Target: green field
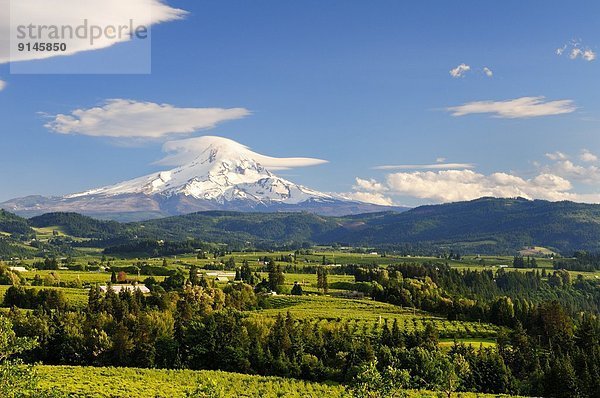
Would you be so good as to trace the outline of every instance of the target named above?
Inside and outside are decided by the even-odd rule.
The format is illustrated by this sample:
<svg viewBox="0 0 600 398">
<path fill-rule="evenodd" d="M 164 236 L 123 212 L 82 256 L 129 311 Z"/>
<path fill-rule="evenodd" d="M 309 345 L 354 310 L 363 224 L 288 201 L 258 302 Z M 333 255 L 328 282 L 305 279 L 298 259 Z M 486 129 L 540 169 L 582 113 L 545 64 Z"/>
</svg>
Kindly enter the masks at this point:
<svg viewBox="0 0 600 398">
<path fill-rule="evenodd" d="M 452 321 L 421 311 L 404 308 L 389 304 L 366 299 L 345 299 L 326 296 L 276 296 L 268 299 L 272 308 L 261 310 L 254 313 L 270 317 L 274 317 L 281 313 L 290 312 L 296 319 L 306 319 L 318 321 L 337 321 L 346 322 L 350 328 L 355 328 L 357 333 L 368 332 L 382 328 L 386 320 L 390 328 L 396 319 L 401 330 L 409 331 L 423 330 L 427 324 L 432 324 L 439 332 L 441 336 L 448 337 L 456 336 L 477 338 L 475 342 L 485 342 L 497 335 L 498 328 L 489 324 L 473 322 Z"/>
<path fill-rule="evenodd" d="M 88 290 L 84 289 L 56 287 L 34 286 L 28 286 L 28 288 L 39 290 L 44 289 L 54 289 L 59 290 L 63 292 L 70 306 L 77 308 L 83 308 L 87 305 L 88 301 Z M 3 299 L 6 292 L 10 287 L 5 285 L 0 285 L 0 298 Z"/>
<path fill-rule="evenodd" d="M 42 279 L 51 274 L 57 277 L 59 282 L 75 282 L 79 281 L 83 284 L 105 284 L 111 281 L 111 272 L 78 271 L 56 270 L 52 271 L 48 270 L 38 270 L 34 271 L 30 271 L 21 273 L 22 276 L 31 281 L 38 274 Z M 142 281 L 149 276 L 143 275 L 127 274 L 127 280 L 135 280 Z M 154 277 L 161 281 L 162 277 Z"/>
<path fill-rule="evenodd" d="M 72 398 L 184 398 L 186 392 L 192 390 L 199 385 L 212 385 L 217 392 L 213 397 L 233 398 L 238 397 L 271 398 L 279 397 L 294 398 L 351 398 L 352 396 L 344 386 L 334 384 L 314 383 L 298 380 L 273 377 L 263 377 L 215 371 L 165 370 L 126 368 L 108 368 L 53 366 L 38 366 L 37 370 L 42 388 L 68 394 Z M 439 398 L 439 393 L 422 391 L 406 391 L 409 398 Z M 455 393 L 452 397 L 470 398 L 508 397 L 506 395 L 465 393 Z"/>
</svg>

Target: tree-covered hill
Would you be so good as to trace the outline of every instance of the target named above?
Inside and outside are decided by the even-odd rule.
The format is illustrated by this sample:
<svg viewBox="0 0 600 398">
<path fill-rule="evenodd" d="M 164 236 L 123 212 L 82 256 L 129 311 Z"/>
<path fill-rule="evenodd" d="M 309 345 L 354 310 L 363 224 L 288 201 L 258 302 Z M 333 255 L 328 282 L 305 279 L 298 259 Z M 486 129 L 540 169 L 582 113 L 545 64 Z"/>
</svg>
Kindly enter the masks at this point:
<svg viewBox="0 0 600 398">
<path fill-rule="evenodd" d="M 8 234 L 26 235 L 33 232 L 29 225 L 27 220 L 6 211 L 0 208 L 0 232 Z"/>
<path fill-rule="evenodd" d="M 520 198 L 512 199 L 482 198 L 472 201 L 419 207 L 401 214 L 384 214 L 377 218 L 370 219 L 363 225 L 353 228 L 342 228 L 320 237 L 321 241 L 340 241 L 355 244 L 384 245 L 412 244 L 462 247 L 470 251 L 493 252 L 502 252 L 518 249 L 524 246 L 533 245 L 545 246 L 563 252 L 571 252 L 575 250 L 590 250 L 595 251 L 600 249 L 600 205 L 565 202 L 531 201 Z"/>
<path fill-rule="evenodd" d="M 229 244 L 237 248 L 254 246 L 264 248 L 299 247 L 305 245 L 337 243 L 387 248 L 433 251 L 440 249 L 457 249 L 464 253 L 490 253 L 501 254 L 512 253 L 526 246 L 544 246 L 569 256 L 578 250 L 600 251 L 600 205 L 566 202 L 530 201 L 522 198 L 510 199 L 483 198 L 472 201 L 419 207 L 402 213 L 388 212 L 340 217 L 329 217 L 306 213 L 254 213 L 210 211 L 133 223 L 120 223 L 112 221 L 102 221 L 73 213 L 51 213 L 26 220 L 3 211 L 0 215 L 0 231 L 10 234 L 27 234 L 32 232 L 31 228 L 59 227 L 70 236 L 93 239 L 95 245 L 103 247 L 130 243 L 137 240 L 162 240 L 175 242 L 190 240 Z"/>
<path fill-rule="evenodd" d="M 569 202 L 530 201 L 522 198 L 510 199 L 482 198 L 474 201 L 437 205 L 423 206 L 401 213 L 388 212 L 335 218 L 318 216 L 308 213 L 273 213 L 269 214 L 218 212 L 205 212 L 139 223 L 127 224 L 127 228 L 140 236 L 173 239 L 194 238 L 209 241 L 233 242 L 296 243 L 330 244 L 335 243 L 389 247 L 420 247 L 430 249 L 442 247 L 452 247 L 467 252 L 496 253 L 511 253 L 524 247 L 534 245 L 548 247 L 565 254 L 571 254 L 576 250 L 600 251 L 600 205 L 584 204 Z"/>
<path fill-rule="evenodd" d="M 249 213 L 215 211 L 196 213 L 187 215 L 147 221 L 148 222 L 126 224 L 129 231 L 141 237 L 177 240 L 194 238 L 206 241 L 243 244 L 247 243 L 275 244 L 279 246 L 287 244 L 316 243 L 315 238 L 335 230 L 343 224 L 344 220 L 307 213 Z"/>
<path fill-rule="evenodd" d="M 123 224 L 113 221 L 109 221 L 99 220 L 75 213 L 69 213 L 60 212 L 56 213 L 49 213 L 31 218 L 28 223 L 35 228 L 56 227 L 61 227 L 66 234 L 77 237 L 85 238 L 106 239 L 123 234 L 125 229 Z"/>
</svg>

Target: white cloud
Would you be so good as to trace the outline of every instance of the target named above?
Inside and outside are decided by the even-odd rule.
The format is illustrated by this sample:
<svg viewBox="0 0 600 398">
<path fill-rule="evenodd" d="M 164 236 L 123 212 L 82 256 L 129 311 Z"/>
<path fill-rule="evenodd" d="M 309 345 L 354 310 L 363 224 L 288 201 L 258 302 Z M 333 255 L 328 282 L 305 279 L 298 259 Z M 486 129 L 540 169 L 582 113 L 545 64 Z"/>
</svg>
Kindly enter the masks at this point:
<svg viewBox="0 0 600 398">
<path fill-rule="evenodd" d="M 242 118 L 250 114 L 249 110 L 242 108 L 178 108 L 168 104 L 160 104 L 122 99 L 111 99 L 97 107 L 86 109 L 77 109 L 67 115 L 61 114 L 53 116 L 53 120 L 44 126 L 59 134 L 77 134 L 98 137 L 106 137 L 132 139 L 158 139 L 179 134 L 189 134 L 199 130 L 214 128 L 220 122 Z"/>
<path fill-rule="evenodd" d="M 589 49 L 586 50 L 585 49 L 582 55 L 582 58 L 587 61 L 592 61 L 596 59 L 596 53 Z"/>
<path fill-rule="evenodd" d="M 559 151 L 555 151 L 557 152 L 550 153 L 546 153 L 545 155 L 548 159 L 556 161 L 559 160 L 564 160 L 568 159 L 568 156 L 563 153 Z"/>
<path fill-rule="evenodd" d="M 571 113 L 575 111 L 576 107 L 572 100 L 545 101 L 545 97 L 540 96 L 536 97 L 525 97 L 502 101 L 480 101 L 472 102 L 457 106 L 447 108 L 447 111 L 451 112 L 452 116 L 461 116 L 473 114 L 490 114 L 500 118 L 526 118 L 555 115 Z"/>
<path fill-rule="evenodd" d="M 556 54 L 561 57 L 568 49 L 568 55 L 571 60 L 575 60 L 580 58 L 586 61 L 590 62 L 596 59 L 597 55 L 590 47 L 585 46 L 578 40 L 572 40 L 572 41 L 557 49 L 556 50 Z"/>
<path fill-rule="evenodd" d="M 553 201 L 567 200 L 581 202 L 600 203 L 600 192 L 585 193 L 577 192 L 576 187 L 582 188 L 581 183 L 595 188 L 600 182 L 600 167 L 596 165 L 599 157 L 584 148 L 578 158 L 588 165 L 576 165 L 565 153 L 558 151 L 544 155 L 553 162 L 546 164 L 533 162 L 537 170 L 533 177 L 527 178 L 512 173 L 500 172 L 485 174 L 468 169 L 395 172 L 387 175 L 384 181 L 357 178 L 353 189 L 359 194 L 375 199 L 380 198 L 393 202 L 400 197 L 410 197 L 433 202 L 448 202 L 470 200 L 485 196 L 498 197 L 522 197 L 530 199 L 543 199 Z"/>
<path fill-rule="evenodd" d="M 352 200 L 357 201 L 379 205 L 389 206 L 393 206 L 394 204 L 393 200 L 381 193 L 375 192 L 368 192 L 356 191 L 358 192 L 344 193 L 339 195 L 345 198 Z"/>
<path fill-rule="evenodd" d="M 438 163 L 442 163 L 446 161 L 446 158 L 444 157 L 438 157 L 437 159 L 436 157 L 436 162 Z"/>
<path fill-rule="evenodd" d="M 430 172 L 397 173 L 387 176 L 387 184 L 390 191 L 397 195 L 402 195 L 442 202 L 470 200 L 485 196 L 500 197 L 522 197 L 530 199 L 563 200 L 580 200 L 584 197 L 570 191 L 574 188 L 568 179 L 552 174 L 540 174 L 533 178 L 527 179 L 507 173 L 495 173 L 486 175 L 469 170 L 444 170 L 446 171 Z M 600 194 L 586 197 L 592 198 L 596 201 L 600 201 Z"/>
<path fill-rule="evenodd" d="M 380 183 L 373 179 L 366 179 L 356 178 L 353 188 L 353 192 L 338 194 L 342 197 L 351 200 L 381 205 L 390 206 L 394 205 L 394 201 L 384 193 L 389 190 L 384 184 Z"/>
<path fill-rule="evenodd" d="M 0 80 L 0 91 L 4 90 L 6 86 L 6 82 L 2 80 Z"/>
<path fill-rule="evenodd" d="M 379 170 L 408 170 L 427 169 L 431 170 L 450 169 L 471 169 L 475 167 L 475 165 L 470 163 L 435 163 L 437 164 L 409 165 L 411 164 L 401 165 L 386 165 L 374 167 L 374 169 Z"/>
<path fill-rule="evenodd" d="M 11 9 L 13 29 L 20 25 L 28 26 L 30 24 L 62 27 L 63 26 L 81 26 L 87 18 L 88 26 L 95 25 L 101 27 L 129 25 L 130 20 L 134 22 L 134 27 L 141 26 L 149 27 L 155 24 L 181 19 L 188 13 L 184 10 L 173 8 L 165 4 L 163 0 L 55 0 L 51 1 L 43 0 L 20 0 L 16 1 L 0 0 L 0 9 L 5 10 Z M 130 35 L 125 32 L 119 39 L 115 34 L 114 38 L 104 37 L 97 40 L 91 46 L 88 39 L 84 40 L 75 38 L 62 40 L 67 46 L 67 50 L 61 53 L 51 52 L 24 52 L 16 53 L 11 61 L 8 42 L 8 38 L 17 34 L 16 30 L 11 32 L 10 19 L 6 16 L 0 19 L 0 37 L 4 39 L 4 43 L 0 43 L 0 64 L 10 62 L 23 61 L 53 57 L 59 55 L 70 55 L 85 51 L 96 50 L 109 47 L 118 43 L 131 40 Z"/>
<path fill-rule="evenodd" d="M 578 181 L 587 184 L 596 184 L 600 183 L 600 168 L 594 165 L 584 166 L 578 165 L 567 159 L 555 161 L 555 164 L 544 166 L 542 169 L 560 176 Z"/>
<path fill-rule="evenodd" d="M 373 179 L 365 180 L 367 179 L 356 178 L 355 183 L 353 189 L 358 191 L 381 192 L 385 191 L 386 187 L 382 184 Z"/>
<path fill-rule="evenodd" d="M 570 53 L 569 58 L 573 60 L 577 58 L 580 54 L 581 56 L 583 52 L 580 48 L 573 48 Z"/>
<path fill-rule="evenodd" d="M 559 151 L 551 153 L 547 153 L 546 157 L 554 162 L 554 163 L 547 165 L 537 165 L 540 169 L 548 173 L 552 173 L 562 177 L 568 178 L 587 184 L 596 184 L 600 183 L 600 169 L 598 166 L 588 163 L 594 163 L 598 161 L 598 157 L 587 149 L 582 149 L 579 156 L 580 160 L 589 164 L 584 166 L 576 164 L 569 158 L 569 156 Z"/>
<path fill-rule="evenodd" d="M 470 66 L 463 63 L 462 63 L 455 68 L 449 71 L 450 75 L 454 78 L 456 78 L 463 77 L 467 72 L 471 70 Z"/>
<path fill-rule="evenodd" d="M 583 149 L 580 154 L 580 160 L 590 163 L 597 162 L 599 157 L 588 150 L 587 149 Z"/>
<path fill-rule="evenodd" d="M 208 150 L 218 149 L 221 154 L 231 152 L 232 156 L 239 157 L 241 156 L 255 161 L 259 163 L 264 167 L 270 170 L 284 170 L 294 168 L 312 166 L 327 163 L 327 161 L 321 159 L 300 157 L 286 158 L 271 157 L 254 152 L 246 146 L 237 142 L 223 137 L 207 136 L 203 136 L 179 140 L 169 141 L 163 145 L 163 151 L 170 154 L 158 162 L 157 164 L 173 166 L 180 166 L 189 163 L 196 159 L 199 155 Z"/>
<path fill-rule="evenodd" d="M 493 77 L 493 71 L 489 68 L 488 67 L 484 67 L 483 70 L 484 74 L 488 77 Z"/>
</svg>

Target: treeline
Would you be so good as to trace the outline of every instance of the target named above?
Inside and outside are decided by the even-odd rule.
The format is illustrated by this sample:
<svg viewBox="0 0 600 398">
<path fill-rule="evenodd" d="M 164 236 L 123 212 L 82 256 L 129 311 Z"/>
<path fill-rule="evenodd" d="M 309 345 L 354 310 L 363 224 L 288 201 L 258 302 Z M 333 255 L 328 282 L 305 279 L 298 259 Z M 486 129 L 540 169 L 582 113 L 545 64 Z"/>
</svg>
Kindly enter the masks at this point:
<svg viewBox="0 0 600 398">
<path fill-rule="evenodd" d="M 574 271 L 591 272 L 595 271 L 600 270 L 600 253 L 591 253 L 580 251 L 575 253 L 574 259 L 561 259 L 554 262 L 554 269 L 562 269 Z"/>
<path fill-rule="evenodd" d="M 369 292 L 374 299 L 408 307 L 415 307 L 445 315 L 452 319 L 490 322 L 505 326 L 513 326 L 517 320 L 523 322 L 518 316 L 541 303 L 556 300 L 573 315 L 584 311 L 596 314 L 600 313 L 600 287 L 598 282 L 578 276 L 574 280 L 566 270 L 556 270 L 548 272 L 544 269 L 525 272 L 499 270 L 495 272 L 491 270 L 459 270 L 442 263 L 402 263 L 385 268 L 375 267 L 360 267 L 355 270 L 355 281 L 360 284 L 357 290 Z M 498 316 L 498 310 L 503 304 L 509 305 L 511 309 L 501 309 L 511 315 L 508 319 Z M 371 286 L 364 286 L 365 281 Z M 508 298 L 511 304 L 506 304 Z"/>
<path fill-rule="evenodd" d="M 148 239 L 146 240 L 133 240 L 113 246 L 108 247 L 104 250 L 104 254 L 111 255 L 144 255 L 150 257 L 158 257 L 208 251 L 214 251 L 222 248 L 222 245 L 203 242 L 196 240 L 174 241 L 161 241 Z"/>
<path fill-rule="evenodd" d="M 29 288 L 29 289 L 22 286 L 11 286 L 6 292 L 4 296 L 3 305 L 5 307 L 17 307 L 27 309 L 41 309 L 47 312 L 53 310 L 64 311 L 69 307 L 68 302 L 63 292 L 57 289 L 42 289 L 38 290 Z"/>
<path fill-rule="evenodd" d="M 441 264 L 401 264 L 387 268 L 362 268 L 357 270 L 355 277 L 357 283 L 371 285 L 371 294 L 375 299 L 405 306 L 412 306 L 446 315 L 449 319 L 480 320 L 511 328 L 511 332 L 503 333 L 498 339 L 498 348 L 502 361 L 502 367 L 506 366 L 513 378 L 511 391 L 526 395 L 557 397 L 600 397 L 600 323 L 598 319 L 600 308 L 600 290 L 597 282 L 586 280 L 580 277 L 573 281 L 566 270 L 558 270 L 548 274 L 539 271 L 525 272 L 460 271 Z"/>
</svg>

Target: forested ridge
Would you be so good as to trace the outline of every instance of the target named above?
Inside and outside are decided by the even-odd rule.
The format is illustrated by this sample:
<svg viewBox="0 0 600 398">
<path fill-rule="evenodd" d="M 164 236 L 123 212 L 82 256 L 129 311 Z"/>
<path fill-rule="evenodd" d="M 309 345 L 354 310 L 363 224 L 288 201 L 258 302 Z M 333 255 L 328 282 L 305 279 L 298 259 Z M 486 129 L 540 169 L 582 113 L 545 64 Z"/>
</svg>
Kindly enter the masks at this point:
<svg viewBox="0 0 600 398">
<path fill-rule="evenodd" d="M 600 251 L 600 206 L 570 202 L 551 202 L 539 200 L 482 198 L 472 201 L 419 207 L 402 213 L 389 212 L 342 217 L 327 217 L 306 213 L 248 213 L 213 211 L 132 223 L 122 223 L 98 220 L 72 213 L 51 213 L 26 220 L 5 212 L 0 217 L 0 230 L 15 236 L 31 236 L 33 227 L 59 227 L 68 235 L 91 239 L 84 244 L 104 248 L 121 245 L 130 245 L 137 240 L 159 240 L 177 242 L 189 240 L 224 243 L 235 249 L 251 248 L 268 249 L 308 247 L 315 244 L 334 244 L 375 247 L 393 251 L 434 253 L 442 248 L 474 253 L 511 254 L 526 246 L 543 246 L 567 256 L 581 250 L 591 252 Z"/>
</svg>

